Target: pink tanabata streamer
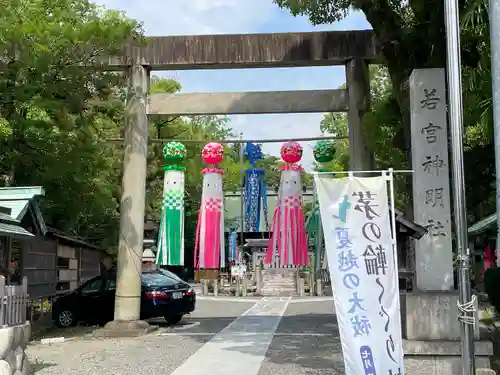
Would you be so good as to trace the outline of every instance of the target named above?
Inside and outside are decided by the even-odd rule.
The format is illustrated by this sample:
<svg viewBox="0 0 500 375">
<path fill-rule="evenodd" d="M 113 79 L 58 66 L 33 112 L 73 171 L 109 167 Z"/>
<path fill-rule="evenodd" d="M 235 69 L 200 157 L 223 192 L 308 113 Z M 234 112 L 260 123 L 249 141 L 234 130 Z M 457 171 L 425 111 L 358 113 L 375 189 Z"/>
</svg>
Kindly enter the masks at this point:
<svg viewBox="0 0 500 375">
<path fill-rule="evenodd" d="M 224 244 L 223 237 L 224 233 L 223 220 L 223 201 L 222 178 L 223 170 L 215 168 L 205 168 L 203 171 L 203 182 L 202 199 L 199 213 L 195 241 L 194 264 L 195 268 L 204 268 L 211 269 L 224 267 Z"/>
<path fill-rule="evenodd" d="M 278 256 L 281 265 L 293 265 L 300 266 L 308 264 L 308 249 L 304 214 L 302 206 L 301 167 L 294 164 L 292 165 L 286 165 L 281 168 L 281 177 L 278 202 L 273 215 L 272 226 L 272 233 L 269 240 L 266 255 L 264 260 L 265 264 L 272 264 Z"/>
</svg>

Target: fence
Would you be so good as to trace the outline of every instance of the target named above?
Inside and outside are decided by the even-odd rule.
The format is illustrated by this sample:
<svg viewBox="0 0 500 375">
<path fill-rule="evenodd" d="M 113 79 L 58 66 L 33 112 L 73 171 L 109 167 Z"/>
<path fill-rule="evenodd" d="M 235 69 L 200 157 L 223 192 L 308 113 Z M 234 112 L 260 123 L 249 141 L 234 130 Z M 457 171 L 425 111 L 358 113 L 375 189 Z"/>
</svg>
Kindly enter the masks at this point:
<svg viewBox="0 0 500 375">
<path fill-rule="evenodd" d="M 295 269 L 299 268 L 298 266 L 285 264 L 284 265 L 280 264 L 280 262 L 279 255 L 275 255 L 274 263 L 270 264 L 264 264 L 265 253 L 261 252 L 253 252 L 252 257 L 253 255 L 253 268 L 254 270 L 256 265 L 261 264 L 263 265 L 263 269 Z"/>
<path fill-rule="evenodd" d="M 0 276 L 0 326 L 12 326 L 24 324 L 26 321 L 28 302 L 28 291 L 27 293 L 28 286 L 27 277 L 24 277 L 21 285 L 6 285 L 5 277 Z"/>
</svg>

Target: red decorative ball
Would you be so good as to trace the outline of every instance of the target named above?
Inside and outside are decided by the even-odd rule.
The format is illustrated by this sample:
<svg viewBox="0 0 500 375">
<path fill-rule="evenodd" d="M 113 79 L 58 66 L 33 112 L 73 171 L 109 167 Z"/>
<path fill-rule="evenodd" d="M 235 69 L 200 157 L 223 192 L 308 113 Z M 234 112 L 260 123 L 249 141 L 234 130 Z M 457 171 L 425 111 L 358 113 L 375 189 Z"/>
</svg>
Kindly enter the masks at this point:
<svg viewBox="0 0 500 375">
<path fill-rule="evenodd" d="M 296 163 L 300 161 L 302 157 L 303 151 L 302 147 L 299 143 L 295 142 L 287 142 L 282 145 L 281 150 L 281 156 L 283 160 L 287 163 Z"/>
<path fill-rule="evenodd" d="M 209 142 L 211 143 L 206 144 L 203 149 L 202 152 L 202 159 L 205 163 L 210 164 L 218 164 L 222 162 L 224 155 L 224 148 L 221 144 L 213 142 Z"/>
</svg>

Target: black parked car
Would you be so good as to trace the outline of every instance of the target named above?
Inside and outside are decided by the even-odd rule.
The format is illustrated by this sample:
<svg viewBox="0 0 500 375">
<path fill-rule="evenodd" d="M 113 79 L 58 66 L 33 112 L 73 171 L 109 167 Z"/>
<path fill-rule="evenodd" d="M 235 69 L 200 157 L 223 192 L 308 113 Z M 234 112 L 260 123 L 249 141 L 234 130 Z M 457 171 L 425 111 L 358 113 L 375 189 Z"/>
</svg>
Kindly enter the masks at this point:
<svg viewBox="0 0 500 375">
<path fill-rule="evenodd" d="M 116 286 L 116 275 L 113 274 L 90 279 L 78 288 L 66 295 L 61 296 L 54 302 L 52 317 L 58 327 L 68 327 L 76 324 L 81 321 L 93 323 L 103 324 L 114 319 L 114 310 Z M 196 300 L 195 293 L 191 286 L 171 272 L 164 270 L 156 270 L 142 273 L 141 282 L 142 287 L 141 300 L 141 319 L 164 317 L 169 324 L 177 324 L 184 315 L 194 311 Z"/>
</svg>

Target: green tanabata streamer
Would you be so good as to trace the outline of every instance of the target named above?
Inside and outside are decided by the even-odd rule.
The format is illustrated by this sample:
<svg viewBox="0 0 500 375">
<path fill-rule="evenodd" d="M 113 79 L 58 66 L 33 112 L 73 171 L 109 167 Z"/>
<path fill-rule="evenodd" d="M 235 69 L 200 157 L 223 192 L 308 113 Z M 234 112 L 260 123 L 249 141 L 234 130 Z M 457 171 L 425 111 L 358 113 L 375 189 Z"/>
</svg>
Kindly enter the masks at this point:
<svg viewBox="0 0 500 375">
<path fill-rule="evenodd" d="M 170 142 L 165 145 L 163 149 L 163 154 L 166 164 L 164 167 L 164 184 L 162 208 L 158 241 L 158 250 L 156 260 L 158 265 L 173 265 L 177 266 L 184 265 L 184 166 L 180 164 L 184 161 L 186 153 L 185 146 L 178 142 Z"/>
<path fill-rule="evenodd" d="M 314 187 L 313 204 L 312 210 L 306 222 L 306 231 L 309 243 L 314 240 L 314 267 L 317 278 L 321 270 L 321 259 L 327 254 L 323 254 L 324 250 L 324 239 L 320 213 L 319 202 L 317 198 L 316 190 Z M 329 141 L 318 141 L 313 150 L 313 154 L 316 162 L 320 164 L 320 168 L 318 168 L 318 172 L 330 172 L 331 170 L 323 166 L 324 164 L 332 161 L 335 154 L 335 148 L 333 142 Z"/>
</svg>

